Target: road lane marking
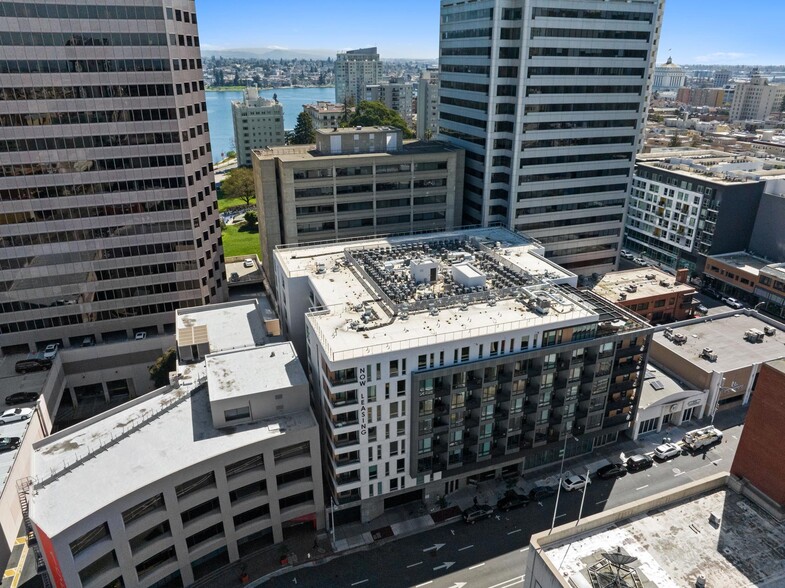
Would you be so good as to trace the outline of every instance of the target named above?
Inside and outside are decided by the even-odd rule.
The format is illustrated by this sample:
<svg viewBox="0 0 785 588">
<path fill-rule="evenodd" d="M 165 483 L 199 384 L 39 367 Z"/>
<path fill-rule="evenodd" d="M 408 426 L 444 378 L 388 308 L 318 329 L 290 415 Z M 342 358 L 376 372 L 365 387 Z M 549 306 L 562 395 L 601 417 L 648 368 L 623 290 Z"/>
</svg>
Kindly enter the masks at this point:
<svg viewBox="0 0 785 588">
<path fill-rule="evenodd" d="M 469 567 L 468 569 L 471 570 L 478 569 L 476 568 L 482 567 L 486 564 L 485 563 L 481 563 L 474 566 Z"/>
<path fill-rule="evenodd" d="M 520 553 L 522 553 L 526 551 L 528 551 L 529 547 L 528 546 L 524 548 L 519 550 Z"/>
<path fill-rule="evenodd" d="M 469 549 L 474 547 L 474 545 L 472 544 L 458 549 L 458 551 L 461 551 Z"/>
<path fill-rule="evenodd" d="M 637 488 L 636 487 L 636 491 L 639 491 L 648 487 L 649 486 L 648 484 Z"/>
<path fill-rule="evenodd" d="M 416 585 L 416 587 L 414 588 L 420 588 L 424 586 L 426 586 L 432 583 L 434 581 L 430 580 L 432 581 L 427 581 L 427 582 Z"/>
<path fill-rule="evenodd" d="M 514 577 L 492 586 L 487 587 L 489 588 L 506 588 L 514 585 L 523 582 L 523 575 Z"/>
<path fill-rule="evenodd" d="M 603 503 L 607 502 L 607 499 L 602 499 L 604 500 L 601 500 L 595 503 L 596 504 L 598 505 Z"/>
<path fill-rule="evenodd" d="M 364 579 L 364 580 L 359 581 L 351 584 L 351 586 L 355 586 L 368 582 L 368 579 Z"/>
<path fill-rule="evenodd" d="M 522 531 L 521 530 L 521 529 L 518 529 L 511 531 L 506 534 L 510 535 L 517 533 Z"/>
<path fill-rule="evenodd" d="M 677 477 L 682 475 L 688 472 L 684 471 L 681 471 L 678 473 L 674 474 L 674 477 Z"/>
<path fill-rule="evenodd" d="M 417 566 L 417 565 L 421 565 L 423 562 L 421 561 L 410 565 L 407 565 L 407 568 L 411 568 Z"/>
<path fill-rule="evenodd" d="M 567 513 L 562 513 L 564 514 L 560 514 L 555 517 L 557 518 L 565 517 Z"/>
</svg>

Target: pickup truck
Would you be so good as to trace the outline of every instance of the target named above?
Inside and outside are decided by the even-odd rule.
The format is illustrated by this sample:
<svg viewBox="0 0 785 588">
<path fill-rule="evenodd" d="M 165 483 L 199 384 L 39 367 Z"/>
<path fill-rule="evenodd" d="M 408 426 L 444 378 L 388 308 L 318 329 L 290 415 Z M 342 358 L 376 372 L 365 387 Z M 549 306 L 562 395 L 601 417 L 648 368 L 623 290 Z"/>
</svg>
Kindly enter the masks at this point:
<svg viewBox="0 0 785 588">
<path fill-rule="evenodd" d="M 723 433 L 719 430 L 712 426 L 708 426 L 703 428 L 694 430 L 689 432 L 685 435 L 683 440 L 685 445 L 691 450 L 694 451 L 701 448 L 721 441 L 723 437 Z"/>
</svg>

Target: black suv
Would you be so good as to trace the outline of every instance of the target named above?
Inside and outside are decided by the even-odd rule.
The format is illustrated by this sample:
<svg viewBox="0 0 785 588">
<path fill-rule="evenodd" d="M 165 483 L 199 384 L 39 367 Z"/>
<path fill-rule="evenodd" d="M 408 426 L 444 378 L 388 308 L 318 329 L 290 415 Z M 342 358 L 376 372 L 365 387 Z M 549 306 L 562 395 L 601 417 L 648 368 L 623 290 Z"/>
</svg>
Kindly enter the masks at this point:
<svg viewBox="0 0 785 588">
<path fill-rule="evenodd" d="M 485 518 L 489 518 L 493 513 L 493 507 L 483 504 L 473 506 L 463 511 L 463 518 L 466 523 L 473 524 L 477 521 Z"/>
<path fill-rule="evenodd" d="M 608 479 L 616 477 L 620 477 L 627 474 L 627 468 L 624 464 L 620 463 L 611 463 L 599 468 L 596 473 L 597 476 L 602 479 Z"/>
<path fill-rule="evenodd" d="M 502 511 L 508 511 L 512 509 L 527 505 L 530 501 L 529 497 L 523 494 L 521 494 L 513 490 L 508 490 L 505 495 L 497 504 L 497 508 Z"/>
<path fill-rule="evenodd" d="M 650 456 L 639 454 L 641 455 L 634 455 L 626 459 L 626 464 L 628 472 L 634 472 L 643 470 L 648 468 L 653 465 L 653 460 Z"/>
<path fill-rule="evenodd" d="M 6 405 L 15 405 L 20 404 L 31 403 L 36 401 L 38 397 L 38 393 L 26 392 L 21 392 L 17 393 L 14 393 L 6 397 L 5 402 Z"/>
<path fill-rule="evenodd" d="M 552 496 L 556 494 L 556 488 L 549 486 L 536 486 L 531 490 L 529 494 L 529 498 L 534 501 L 537 502 L 544 498 Z"/>
</svg>

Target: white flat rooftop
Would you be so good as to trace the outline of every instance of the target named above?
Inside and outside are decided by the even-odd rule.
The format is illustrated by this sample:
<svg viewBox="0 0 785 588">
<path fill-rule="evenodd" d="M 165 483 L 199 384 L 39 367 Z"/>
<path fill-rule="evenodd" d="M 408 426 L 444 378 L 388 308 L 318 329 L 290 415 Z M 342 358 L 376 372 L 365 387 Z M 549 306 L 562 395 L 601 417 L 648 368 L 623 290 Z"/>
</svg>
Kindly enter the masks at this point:
<svg viewBox="0 0 785 588">
<path fill-rule="evenodd" d="M 103 416 L 95 422 L 76 426 L 65 431 L 66 435 L 42 440 L 34 449 L 32 472 L 35 487 L 31 502 L 31 516 L 50 537 L 66 529 L 92 513 L 139 489 L 149 486 L 170 475 L 204 461 L 260 441 L 317 426 L 310 409 L 225 429 L 216 429 L 213 425 L 207 390 L 203 389 L 192 393 L 187 388 L 170 391 L 164 388 L 141 397 L 139 402 Z"/>
<path fill-rule="evenodd" d="M 263 345 L 275 339 L 268 337 L 263 324 L 259 301 L 255 299 L 248 299 L 194 308 L 176 310 L 176 326 L 178 331 L 184 328 L 203 326 L 208 328 L 207 334 L 211 353 Z"/>
<path fill-rule="evenodd" d="M 577 276 L 543 258 L 541 245 L 507 229 L 491 228 L 416 236 L 398 237 L 277 249 L 275 254 L 288 277 L 308 277 L 316 297 L 325 309 L 310 313 L 308 317 L 326 352 L 333 361 L 509 331 L 557 323 L 564 325 L 596 322 L 599 313 L 581 297 L 557 288 L 551 284 L 575 285 Z M 409 282 L 408 265 L 394 248 L 470 238 L 492 249 L 496 261 L 487 262 L 500 272 L 490 279 L 488 289 L 449 296 L 454 303 L 446 303 L 438 296 L 453 286 L 446 280 L 414 286 Z M 394 249 L 374 259 L 378 267 L 393 263 L 394 270 L 380 270 L 396 276 L 390 284 L 381 276 L 360 279 L 358 270 L 344 255 L 347 249 L 358 255 L 371 254 L 386 248 Z M 530 295 L 543 295 L 551 304 L 547 314 L 536 312 L 508 293 L 525 290 Z M 380 302 L 380 295 L 369 288 L 370 282 L 387 296 L 401 296 L 393 300 L 396 310 Z M 429 312 L 432 299 L 439 313 Z M 503 276 L 501 267 L 515 274 Z M 398 288 L 397 283 L 403 284 L 404 294 Z M 406 288 L 414 289 L 415 294 L 408 294 Z"/>
<path fill-rule="evenodd" d="M 771 262 L 762 259 L 745 252 L 734 252 L 725 254 L 712 255 L 707 258 L 707 264 L 710 264 L 712 259 L 754 275 L 758 275 L 759 271 L 771 263 Z"/>
<path fill-rule="evenodd" d="M 291 341 L 277 344 L 270 344 L 263 347 L 211 354 L 206 357 L 206 364 L 209 394 L 211 401 L 245 396 L 252 396 L 265 391 L 270 391 L 309 384 Z"/>
<path fill-rule="evenodd" d="M 749 343 L 744 338 L 744 333 L 750 329 L 763 330 L 768 324 L 755 317 L 739 313 L 735 315 L 718 318 L 705 318 L 701 322 L 680 326 L 672 326 L 673 333 L 681 333 L 687 337 L 687 341 L 679 346 L 664 337 L 664 330 L 654 334 L 653 341 L 679 355 L 705 372 L 717 371 L 723 373 L 747 367 L 755 363 L 761 363 L 785 357 L 785 332 L 776 327 L 773 335 L 764 337 L 761 343 Z M 708 347 L 717 355 L 717 361 L 711 362 L 700 357 L 702 350 Z"/>
<path fill-rule="evenodd" d="M 588 586 L 588 568 L 600 560 L 602 552 L 615 552 L 618 546 L 622 552 L 638 559 L 629 566 L 636 570 L 644 588 L 680 588 L 695 586 L 696 577 L 701 573 L 706 579 L 706 587 L 731 588 L 754 586 L 780 587 L 785 585 L 785 559 L 781 553 L 785 542 L 785 526 L 778 524 L 750 501 L 728 489 L 722 489 L 661 509 L 653 510 L 643 515 L 620 520 L 615 524 L 544 548 L 547 556 L 565 578 L 576 579 L 580 576 L 584 581 L 579 586 Z M 720 518 L 718 525 L 708 522 L 711 512 Z"/>
</svg>

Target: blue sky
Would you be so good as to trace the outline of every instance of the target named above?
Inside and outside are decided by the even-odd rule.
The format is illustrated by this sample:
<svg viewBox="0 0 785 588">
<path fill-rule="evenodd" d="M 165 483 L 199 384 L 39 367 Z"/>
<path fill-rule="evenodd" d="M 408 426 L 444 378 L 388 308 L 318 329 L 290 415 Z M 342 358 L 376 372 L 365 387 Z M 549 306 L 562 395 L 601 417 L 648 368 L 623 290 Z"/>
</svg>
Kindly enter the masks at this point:
<svg viewBox="0 0 785 588">
<path fill-rule="evenodd" d="M 405 57 L 436 58 L 438 53 L 439 6 L 438 0 L 243 0 L 196 0 L 202 47 L 213 49 L 279 46 L 289 49 L 318 49 L 331 50 L 378 46 L 382 58 Z M 658 61 L 663 62 L 670 54 L 676 63 L 735 64 L 785 64 L 785 36 L 782 32 L 785 21 L 785 0 L 667 0 Z"/>
</svg>

